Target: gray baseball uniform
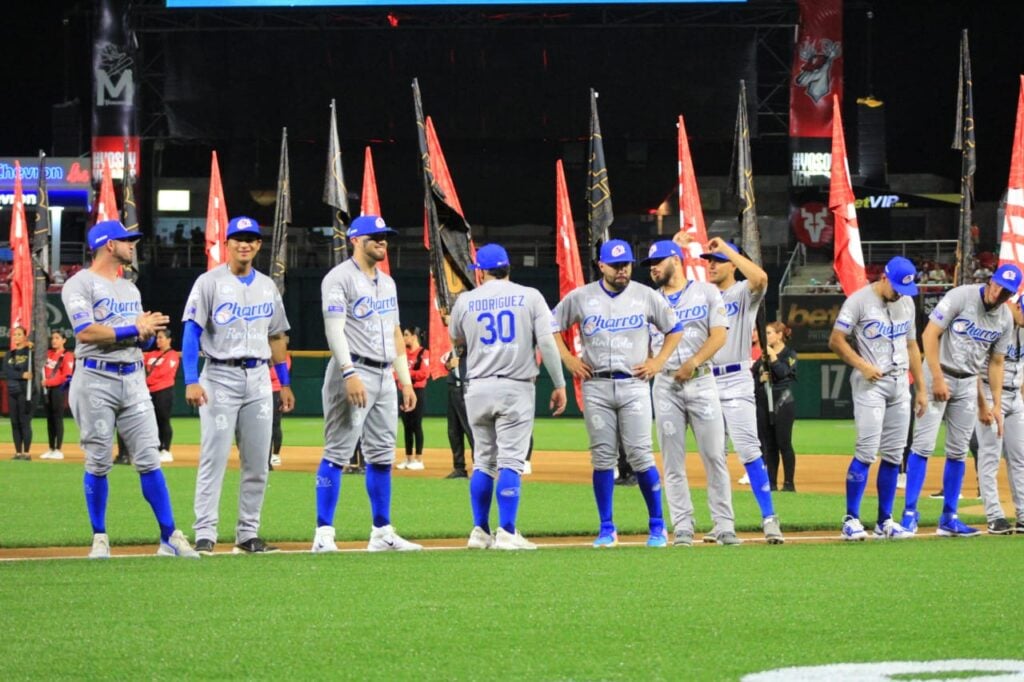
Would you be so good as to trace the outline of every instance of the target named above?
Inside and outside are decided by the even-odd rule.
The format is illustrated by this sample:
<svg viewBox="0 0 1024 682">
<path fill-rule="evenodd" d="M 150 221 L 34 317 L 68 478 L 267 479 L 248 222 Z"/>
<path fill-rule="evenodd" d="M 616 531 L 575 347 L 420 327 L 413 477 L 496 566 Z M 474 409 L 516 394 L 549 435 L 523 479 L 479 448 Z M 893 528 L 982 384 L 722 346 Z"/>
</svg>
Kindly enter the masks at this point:
<svg viewBox="0 0 1024 682">
<path fill-rule="evenodd" d="M 971 284 L 954 288 L 947 293 L 929 316 L 929 320 L 945 330 L 940 339 L 940 365 L 951 396 L 947 402 L 931 401 L 924 417 L 916 421 L 912 445 L 912 450 L 919 455 L 928 456 L 933 452 L 941 421 L 945 416 L 947 428 L 945 449 L 947 458 L 964 459 L 977 418 L 977 375 L 986 371 L 988 357 L 992 354 L 1005 355 L 1012 336 L 1013 322 L 1011 313 L 1003 304 L 986 311 L 983 301 L 984 285 Z M 927 362 L 924 371 L 928 392 L 932 393 L 933 378 Z"/>
<path fill-rule="evenodd" d="M 627 459 L 634 470 L 645 471 L 654 465 L 651 431 L 652 411 L 648 382 L 633 377 L 633 368 L 648 360 L 650 336 L 649 323 L 666 334 L 677 328 L 675 313 L 659 293 L 640 283 L 630 282 L 622 292 L 612 296 L 596 281 L 572 291 L 556 307 L 554 313 L 556 332 L 570 327 L 579 322 L 583 361 L 592 368 L 595 377 L 582 383 L 593 469 L 610 470 L 616 466 L 619 440 L 625 449 Z"/>
<path fill-rule="evenodd" d="M 474 467 L 493 477 L 504 467 L 522 473 L 533 429 L 535 406 L 535 379 L 538 373 L 535 350 L 536 339 L 551 335 L 551 312 L 539 291 L 504 280 L 490 280 L 475 289 L 461 294 L 453 307 L 449 329 L 454 345 L 467 347 L 467 372 L 466 407 L 474 439 Z"/>
<path fill-rule="evenodd" d="M 999 437 L 996 423 L 985 426 L 979 422 L 975 427 L 978 441 L 977 466 L 979 485 L 988 522 L 1005 517 L 1000 503 L 997 482 L 1000 454 L 1005 456 L 1012 498 L 1018 521 L 1024 521 L 1024 400 L 1020 389 L 1024 383 L 1024 329 L 1015 327 L 1005 358 L 1001 405 L 1003 417 L 1003 436 Z M 988 402 L 992 404 L 992 390 L 985 371 L 982 375 L 982 389 Z"/>
<path fill-rule="evenodd" d="M 80 443 L 85 455 L 85 470 L 92 474 L 104 477 L 112 467 L 112 451 L 115 428 L 123 436 L 137 471 L 145 473 L 159 468 L 159 438 L 153 405 L 145 382 L 142 353 L 135 338 L 109 344 L 78 343 L 76 347 L 76 366 L 69 393 L 69 403 L 80 432 Z M 84 268 L 67 280 L 62 290 L 62 301 L 72 325 L 76 331 L 93 323 L 114 328 L 133 325 L 137 316 L 143 312 L 139 291 L 134 284 L 122 278 L 111 281 Z"/>
<path fill-rule="evenodd" d="M 394 333 L 399 323 L 396 288 L 393 278 L 377 269 L 376 279 L 371 279 L 362 272 L 354 260 L 350 259 L 335 267 L 326 275 L 321 284 L 323 318 L 343 317 L 345 334 L 355 369 L 363 383 L 367 394 L 366 407 L 354 407 L 348 402 L 345 381 L 334 357 L 329 361 L 322 390 L 325 442 L 324 457 L 339 467 L 349 463 L 359 440 L 365 461 L 375 464 L 392 464 L 394 457 L 398 412 L 397 391 L 391 368 L 396 356 Z"/>
<path fill-rule="evenodd" d="M 833 329 L 852 339 L 852 346 L 863 359 L 878 368 L 885 375 L 874 382 L 867 381 L 859 371 L 852 372 L 851 381 L 857 437 L 854 456 L 861 462 L 871 465 L 880 451 L 884 460 L 897 464 L 901 462 L 911 415 L 911 404 L 908 379 L 909 359 L 907 343 L 916 341 L 915 309 L 912 297 L 902 296 L 892 304 L 884 301 L 869 283 L 853 294 L 844 302 Z"/>
<path fill-rule="evenodd" d="M 241 473 L 235 543 L 241 544 L 257 536 L 268 471 L 268 458 L 272 427 L 273 407 L 268 365 L 271 355 L 268 337 L 287 331 L 289 327 L 280 294 L 270 278 L 256 271 L 251 282 L 246 285 L 223 264 L 201 275 L 195 282 L 186 304 L 183 322 L 195 322 L 201 329 L 200 346 L 207 359 L 200 376 L 200 384 L 207 396 L 207 403 L 200 407 L 201 445 L 194 504 L 196 519 L 194 526 L 196 540 L 216 541 L 220 499 L 224 475 L 233 439 L 238 443 Z"/>
<path fill-rule="evenodd" d="M 753 378 L 750 371 L 752 336 L 758 308 L 764 297 L 764 291 L 751 291 L 748 280 L 742 280 L 721 292 L 728 317 L 729 330 L 726 343 L 713 358 L 714 370 L 726 429 L 740 460 L 744 464 L 754 461 L 762 456 L 758 434 Z M 723 450 L 727 447 L 723 438 Z"/>
<path fill-rule="evenodd" d="M 721 532 L 735 532 L 729 475 L 724 454 L 724 427 L 717 387 L 708 364 L 698 367 L 692 379 L 682 383 L 672 378 L 676 371 L 705 344 L 713 327 L 729 327 L 724 304 L 718 289 L 711 284 L 689 281 L 683 290 L 666 297 L 682 327 L 682 339 L 654 381 L 653 396 L 656 426 L 664 462 L 665 489 L 674 529 L 694 532 L 694 510 L 685 467 L 687 423 L 692 427 L 706 473 L 708 505 L 715 528 Z M 652 350 L 656 353 L 660 351 L 665 337 L 659 330 L 651 329 Z"/>
</svg>

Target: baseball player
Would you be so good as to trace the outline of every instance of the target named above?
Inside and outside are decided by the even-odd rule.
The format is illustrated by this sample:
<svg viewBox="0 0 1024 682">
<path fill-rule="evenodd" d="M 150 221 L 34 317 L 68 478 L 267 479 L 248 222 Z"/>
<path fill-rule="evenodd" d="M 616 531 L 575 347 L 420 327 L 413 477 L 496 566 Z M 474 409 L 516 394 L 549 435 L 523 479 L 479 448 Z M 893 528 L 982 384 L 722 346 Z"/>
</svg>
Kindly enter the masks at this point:
<svg viewBox="0 0 1024 682">
<path fill-rule="evenodd" d="M 482 285 L 458 296 L 451 313 L 449 331 L 454 347 L 465 351 L 467 370 L 466 405 L 476 447 L 474 471 L 469 485 L 474 524 L 468 543 L 470 549 L 533 550 L 537 546 L 524 538 L 516 527 L 521 478 L 533 429 L 535 405 L 535 378 L 539 374 L 534 354 L 538 348 L 554 386 L 549 404 L 554 416 L 561 414 L 566 406 L 565 382 L 557 348 L 552 335 L 551 312 L 539 291 L 509 281 L 510 262 L 506 250 L 496 243 L 479 248 L 473 268 L 482 271 Z M 499 527 L 492 538 L 489 525 L 491 502 L 496 493 L 499 513 Z"/>
<path fill-rule="evenodd" d="M 941 420 L 946 420 L 946 461 L 943 479 L 944 503 L 936 533 L 941 536 L 974 536 L 980 532 L 967 526 L 956 517 L 965 468 L 965 458 L 976 420 L 985 417 L 996 422 L 997 435 L 1002 435 L 1002 391 L 993 392 L 991 409 L 979 412 L 977 375 L 986 368 L 990 386 L 1003 386 L 1004 360 L 1012 335 L 1013 319 L 1006 302 L 1021 286 L 1021 272 L 1016 266 L 1007 264 L 999 267 L 986 285 L 969 284 L 954 288 L 945 295 L 929 316 L 929 322 L 922 336 L 925 360 L 924 379 L 933 399 L 924 415 L 917 420 L 907 464 L 907 485 L 905 493 L 905 507 L 900 525 L 911 533 L 916 533 L 919 520 L 917 505 L 924 482 L 929 454 L 933 452 Z"/>
<path fill-rule="evenodd" d="M 1004 362 L 1003 384 L 1000 389 L 1004 432 L 1000 435 L 992 412 L 993 392 L 987 372 L 980 375 L 979 398 L 979 418 L 974 430 L 978 441 L 977 468 L 980 490 L 986 513 L 988 533 L 998 535 L 1024 532 L 1024 401 L 1021 396 L 1024 383 L 1024 313 L 1024 296 L 1011 309 L 1014 320 L 1014 327 Z M 997 477 L 1001 453 L 1005 457 L 1012 498 L 1018 517 L 1014 528 L 1006 519 L 1000 504 Z"/>
<path fill-rule="evenodd" d="M 714 355 L 712 371 L 716 381 L 727 433 L 747 474 L 752 492 L 759 506 L 766 540 L 771 544 L 781 544 L 784 540 L 773 504 L 770 486 L 757 432 L 756 405 L 751 367 L 751 342 L 758 309 L 764 297 L 768 282 L 767 273 L 741 253 L 736 245 L 714 237 L 707 245 L 708 252 L 700 256 L 708 261 L 709 281 L 720 289 L 729 320 L 726 344 Z M 719 535 L 724 531 L 716 527 L 703 541 L 723 543 Z M 724 544 L 737 544 L 741 541 L 733 534 L 725 532 Z M 684 245 L 690 240 L 687 233 L 679 232 L 673 240 Z M 736 280 L 737 270 L 746 278 L 741 281 Z"/>
<path fill-rule="evenodd" d="M 647 286 L 631 281 L 633 254 L 628 243 L 615 239 L 603 243 L 599 256 L 601 279 L 573 290 L 554 308 L 555 331 L 567 330 L 579 322 L 583 356 L 576 359 L 558 333 L 554 337 L 564 364 L 574 376 L 582 380 L 593 471 L 593 487 L 600 520 L 600 532 L 593 545 L 598 548 L 614 547 L 618 541 L 613 515 L 614 472 L 620 439 L 637 477 L 649 513 L 649 547 L 666 547 L 667 543 L 662 513 L 660 481 L 654 458 L 651 434 L 652 408 L 648 381 L 660 372 L 680 342 L 682 327 L 665 298 Z M 650 323 L 666 336 L 656 357 L 649 357 Z"/>
<path fill-rule="evenodd" d="M 727 316 L 720 292 L 711 284 L 686 280 L 682 263 L 682 252 L 673 241 L 657 241 L 651 246 L 645 262 L 650 263 L 652 280 L 673 309 L 678 323 L 682 325 L 682 339 L 654 380 L 653 399 L 656 425 L 664 461 L 665 489 L 674 528 L 674 546 L 691 546 L 694 538 L 694 511 L 685 468 L 685 436 L 688 423 L 693 430 L 706 473 L 708 505 L 715 527 L 720 530 L 720 539 L 735 532 L 730 483 L 724 448 L 724 427 L 716 383 L 711 372 L 710 358 L 725 344 L 727 332 Z M 652 329 L 652 351 L 659 351 L 665 336 Z"/>
<path fill-rule="evenodd" d="M 918 418 L 923 415 L 928 403 L 916 335 L 916 313 L 912 297 L 917 294 L 915 265 L 907 259 L 897 256 L 890 260 L 880 278 L 851 295 L 843 304 L 830 336 L 829 347 L 845 362 L 856 370 L 851 377 L 855 421 L 858 433 L 854 456 L 846 473 L 847 509 L 842 528 L 842 538 L 851 542 L 867 539 L 867 533 L 860 519 L 860 508 L 870 468 L 879 452 L 882 457 L 877 476 L 878 518 L 874 532 L 876 538 L 903 539 L 911 535 L 892 518 L 898 476 L 911 415 L 908 368 L 913 377 L 915 389 L 914 408 Z M 853 337 L 856 348 L 847 340 Z"/>
<path fill-rule="evenodd" d="M 205 555 L 214 554 L 223 480 L 233 440 L 237 439 L 241 472 L 234 553 L 252 554 L 278 551 L 258 536 L 261 510 L 266 489 L 273 409 L 268 362 L 272 363 L 281 383 L 282 411 L 288 412 L 295 406 L 286 361 L 288 323 L 280 294 L 271 279 L 252 267 L 262 243 L 258 222 L 246 216 L 231 219 L 226 230 L 227 262 L 199 276 L 186 302 L 183 320 L 182 366 L 186 385 L 186 403 L 200 410 L 201 442 L 194 503 L 196 551 Z M 200 376 L 198 364 L 200 349 L 207 358 Z"/>
<path fill-rule="evenodd" d="M 128 231 L 119 221 L 101 221 L 88 231 L 87 240 L 93 255 L 92 264 L 67 280 L 62 290 L 62 300 L 76 337 L 77 366 L 72 379 L 69 396 L 70 407 L 80 431 L 80 445 L 85 454 L 84 493 L 94 535 L 89 558 L 110 558 L 110 546 L 105 523 L 108 492 L 107 476 L 112 466 L 113 433 L 116 427 L 128 443 L 140 480 L 143 494 L 155 514 L 160 530 L 160 545 L 156 553 L 162 556 L 198 558 L 181 531 L 176 529 L 168 490 L 159 462 L 157 427 L 152 404 L 145 382 L 140 345 L 150 344 L 155 333 L 166 326 L 169 318 L 162 313 L 143 310 L 138 288 L 118 275 L 118 268 L 131 264 L 136 240 L 142 237 L 139 231 Z"/>
<path fill-rule="evenodd" d="M 321 286 L 325 332 L 331 352 L 322 391 L 324 414 L 325 449 L 316 477 L 317 527 L 312 547 L 313 553 L 337 551 L 333 521 L 340 493 L 342 467 L 350 461 L 359 441 L 366 464 L 366 488 L 373 518 L 368 551 L 419 551 L 422 547 L 399 536 L 391 525 L 391 471 L 394 458 L 399 405 L 392 367 L 401 385 L 403 411 L 414 410 L 416 401 L 401 331 L 394 280 L 376 267 L 386 256 L 388 235 L 396 234 L 379 216 L 365 215 L 353 220 L 346 234 L 353 247 L 353 257 L 330 270 Z"/>
</svg>

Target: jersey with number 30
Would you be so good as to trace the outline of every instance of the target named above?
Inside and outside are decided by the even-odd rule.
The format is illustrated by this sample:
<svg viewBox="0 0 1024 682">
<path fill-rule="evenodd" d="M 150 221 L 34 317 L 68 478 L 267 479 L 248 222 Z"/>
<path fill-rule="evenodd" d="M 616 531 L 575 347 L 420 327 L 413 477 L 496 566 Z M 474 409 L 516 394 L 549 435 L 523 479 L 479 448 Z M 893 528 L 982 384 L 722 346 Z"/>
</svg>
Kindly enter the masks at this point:
<svg viewBox="0 0 1024 682">
<path fill-rule="evenodd" d="M 467 347 L 467 380 L 496 377 L 527 381 L 536 377 L 538 373 L 535 351 L 535 340 L 552 334 L 552 320 L 551 313 L 543 297 L 538 290 L 508 281 L 495 279 L 459 295 L 452 310 L 449 331 L 454 344 Z"/>
</svg>

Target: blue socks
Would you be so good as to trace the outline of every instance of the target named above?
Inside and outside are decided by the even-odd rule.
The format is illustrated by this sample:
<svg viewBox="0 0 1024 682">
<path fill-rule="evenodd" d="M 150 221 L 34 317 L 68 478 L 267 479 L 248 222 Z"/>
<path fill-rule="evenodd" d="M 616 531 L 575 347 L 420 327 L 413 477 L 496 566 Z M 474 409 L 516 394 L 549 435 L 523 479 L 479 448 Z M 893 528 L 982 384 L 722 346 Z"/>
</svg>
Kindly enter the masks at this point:
<svg viewBox="0 0 1024 682">
<path fill-rule="evenodd" d="M 101 477 L 85 472 L 83 484 L 87 508 L 92 528 L 94 533 L 106 533 L 105 518 L 108 495 L 108 480 L 105 476 Z"/>
<path fill-rule="evenodd" d="M 966 465 L 964 460 L 958 460 L 947 457 L 943 475 L 943 492 L 944 496 L 943 511 L 944 515 L 957 513 L 959 496 L 961 492 Z"/>
<path fill-rule="evenodd" d="M 660 480 L 658 470 L 654 465 L 641 472 L 636 473 L 637 480 L 648 509 L 649 519 L 649 530 L 651 534 L 664 533 L 664 522 L 662 510 L 662 501 Z"/>
<path fill-rule="evenodd" d="M 490 534 L 489 518 L 491 502 L 494 488 L 494 479 L 481 470 L 475 469 L 470 480 L 470 500 L 475 526 L 478 526 L 487 533 Z"/>
<path fill-rule="evenodd" d="M 762 456 L 750 462 L 744 464 L 752 491 L 759 506 L 761 511 L 762 518 L 766 518 L 775 514 L 774 510 L 769 481 L 765 465 Z"/>
<path fill-rule="evenodd" d="M 175 525 L 167 485 L 162 471 L 160 468 L 139 475 L 141 486 L 144 497 L 150 505 L 158 522 L 160 529 L 161 540 L 167 542 L 175 529 Z"/>
<path fill-rule="evenodd" d="M 910 450 L 907 457 L 907 484 L 905 496 L 905 509 L 909 511 L 916 511 L 918 503 L 923 486 L 927 469 L 928 458 Z"/>
<path fill-rule="evenodd" d="M 882 460 L 880 464 L 877 476 L 878 510 L 878 525 L 892 517 L 894 503 L 896 492 L 900 465 Z"/>
<path fill-rule="evenodd" d="M 323 458 L 317 472 L 316 485 L 317 526 L 332 526 L 340 493 L 342 473 L 340 468 Z"/>
<path fill-rule="evenodd" d="M 600 535 L 610 534 L 616 531 L 613 521 L 614 470 L 608 470 L 594 470 L 592 477 L 593 488 L 601 524 Z"/>
<path fill-rule="evenodd" d="M 373 521 L 373 526 L 379 528 L 390 524 L 391 482 L 391 465 L 367 463 L 366 472 L 366 489 L 369 497 Z"/>
<path fill-rule="evenodd" d="M 851 461 L 848 471 L 846 481 L 846 489 L 847 507 L 846 514 L 854 518 L 860 518 L 860 507 L 862 499 L 867 483 L 870 466 L 855 458 Z"/>
<path fill-rule="evenodd" d="M 499 470 L 496 489 L 499 514 L 499 524 L 506 532 L 514 534 L 516 529 L 516 521 L 520 497 L 520 474 L 512 469 L 504 468 Z"/>
</svg>

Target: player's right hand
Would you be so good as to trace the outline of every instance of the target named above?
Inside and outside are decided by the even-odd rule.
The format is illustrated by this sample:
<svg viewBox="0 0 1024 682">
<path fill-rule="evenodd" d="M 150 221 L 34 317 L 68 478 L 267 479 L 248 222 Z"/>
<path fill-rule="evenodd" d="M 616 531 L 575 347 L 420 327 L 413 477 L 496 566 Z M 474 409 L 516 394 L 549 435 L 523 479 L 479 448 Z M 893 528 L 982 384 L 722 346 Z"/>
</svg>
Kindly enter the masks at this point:
<svg viewBox="0 0 1024 682">
<path fill-rule="evenodd" d="M 159 312 L 146 311 L 136 317 L 135 321 L 135 325 L 141 340 L 146 340 L 154 336 L 157 332 L 166 328 L 170 320 L 169 316 Z"/>
<path fill-rule="evenodd" d="M 367 401 L 367 394 L 363 383 L 357 373 L 345 380 L 348 402 L 352 405 L 356 407 L 362 408 L 366 407 Z"/>
<path fill-rule="evenodd" d="M 566 408 L 567 404 L 567 397 L 565 387 L 555 388 L 552 392 L 549 407 L 552 411 L 552 416 L 558 416 L 562 414 Z"/>
<path fill-rule="evenodd" d="M 584 380 L 592 378 L 592 368 L 580 359 L 574 356 L 571 356 L 565 359 L 565 365 L 574 378 Z"/>
<path fill-rule="evenodd" d="M 673 236 L 672 241 L 678 246 L 685 249 L 688 245 L 694 241 L 693 236 L 684 230 L 681 230 Z"/>
<path fill-rule="evenodd" d="M 860 370 L 863 377 L 868 381 L 873 383 L 885 376 L 879 367 L 869 364 Z"/>
<path fill-rule="evenodd" d="M 186 386 L 186 390 L 185 397 L 187 404 L 193 407 L 199 407 L 205 405 L 207 401 L 207 396 L 205 391 L 201 385 L 197 383 L 198 384 L 190 384 Z"/>
<path fill-rule="evenodd" d="M 940 375 L 933 378 L 932 392 L 934 401 L 939 402 L 947 402 L 950 397 L 950 391 L 943 377 Z"/>
</svg>

